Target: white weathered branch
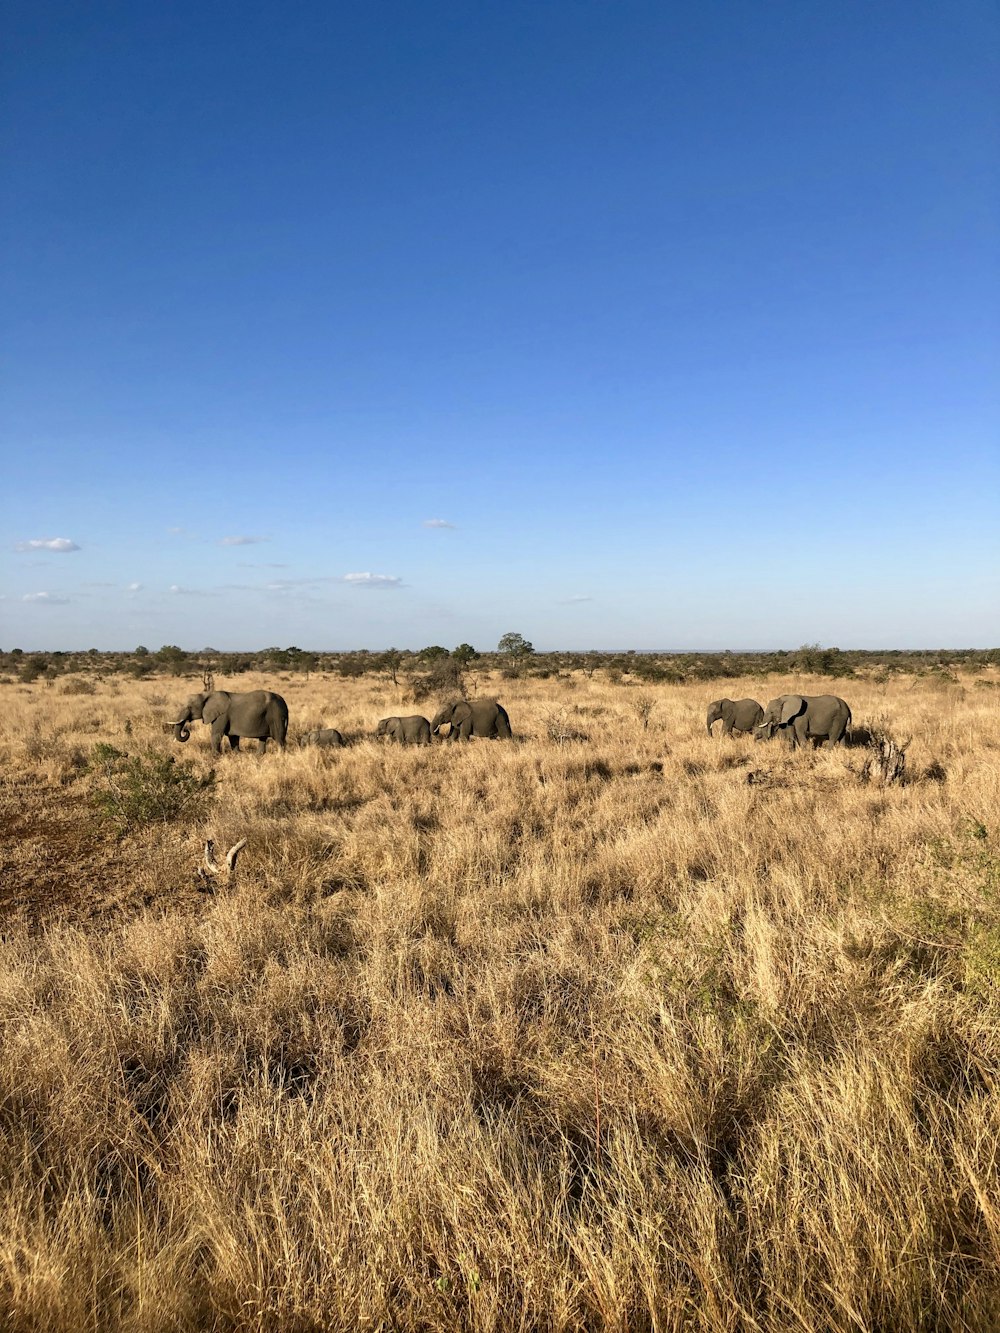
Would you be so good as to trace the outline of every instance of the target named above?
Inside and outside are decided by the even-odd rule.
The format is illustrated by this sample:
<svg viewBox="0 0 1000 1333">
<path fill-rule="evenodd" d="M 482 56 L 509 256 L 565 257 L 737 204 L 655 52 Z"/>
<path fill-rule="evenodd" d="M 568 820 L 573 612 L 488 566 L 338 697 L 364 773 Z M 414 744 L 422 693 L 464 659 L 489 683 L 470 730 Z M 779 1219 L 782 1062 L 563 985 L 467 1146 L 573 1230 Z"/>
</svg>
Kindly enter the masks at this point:
<svg viewBox="0 0 1000 1333">
<path fill-rule="evenodd" d="M 247 846 L 247 839 L 243 838 L 231 847 L 226 854 L 224 867 L 215 860 L 214 853 L 215 847 L 214 840 L 210 839 L 206 840 L 204 848 L 204 866 L 198 868 L 198 874 L 201 879 L 206 881 L 224 874 L 230 881 L 235 876 L 237 860 L 241 851 Z"/>
</svg>

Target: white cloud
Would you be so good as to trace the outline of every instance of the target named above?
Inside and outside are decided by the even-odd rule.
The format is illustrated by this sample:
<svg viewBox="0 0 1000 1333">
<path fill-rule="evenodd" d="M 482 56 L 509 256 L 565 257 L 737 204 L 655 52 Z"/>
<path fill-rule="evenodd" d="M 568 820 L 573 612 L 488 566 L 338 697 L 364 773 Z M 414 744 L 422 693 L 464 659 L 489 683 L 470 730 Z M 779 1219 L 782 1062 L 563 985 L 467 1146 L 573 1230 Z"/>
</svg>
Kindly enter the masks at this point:
<svg viewBox="0 0 1000 1333">
<path fill-rule="evenodd" d="M 423 526 L 427 528 L 436 529 L 449 529 L 454 530 L 456 525 L 442 518 L 431 518 L 423 521 Z"/>
<path fill-rule="evenodd" d="M 21 600 L 26 603 L 48 605 L 61 605 L 68 604 L 69 599 L 60 595 L 44 591 L 40 592 L 24 594 Z"/>
<path fill-rule="evenodd" d="M 263 543 L 269 541 L 268 537 L 249 535 L 232 535 L 221 538 L 218 544 L 227 547 L 237 547 Z"/>
<path fill-rule="evenodd" d="M 400 577 L 368 572 L 343 574 L 341 581 L 355 587 L 366 587 L 386 589 L 399 587 L 403 583 Z"/>
<path fill-rule="evenodd" d="M 132 596 L 142 590 L 143 586 L 141 582 L 135 581 L 128 584 L 125 591 Z"/>
<path fill-rule="evenodd" d="M 81 549 L 77 543 L 68 538 L 62 537 L 43 539 L 32 539 L 17 543 L 16 549 L 20 551 L 38 551 L 45 550 L 58 553 L 64 553 L 77 551 Z"/>
<path fill-rule="evenodd" d="M 199 597 L 212 595 L 208 590 L 194 589 L 175 584 L 170 586 L 169 590 L 171 594 L 175 595 Z"/>
</svg>

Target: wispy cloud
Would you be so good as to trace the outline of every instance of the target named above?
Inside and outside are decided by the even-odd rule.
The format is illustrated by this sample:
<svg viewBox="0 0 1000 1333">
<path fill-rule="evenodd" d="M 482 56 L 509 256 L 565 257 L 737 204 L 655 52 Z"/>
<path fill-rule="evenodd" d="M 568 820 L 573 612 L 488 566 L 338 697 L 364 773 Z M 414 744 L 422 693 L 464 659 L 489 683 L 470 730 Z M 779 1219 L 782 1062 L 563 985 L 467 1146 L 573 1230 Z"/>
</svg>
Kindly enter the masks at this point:
<svg viewBox="0 0 1000 1333">
<path fill-rule="evenodd" d="M 19 551 L 49 551 L 57 553 L 65 553 L 78 551 L 82 548 L 71 539 L 63 537 L 42 539 L 31 539 L 17 543 L 15 548 Z"/>
<path fill-rule="evenodd" d="M 396 576 L 366 572 L 344 574 L 340 581 L 351 586 L 384 589 L 399 588 L 402 584 L 402 579 Z"/>
<path fill-rule="evenodd" d="M 242 561 L 237 563 L 239 568 L 281 569 L 284 569 L 288 567 L 286 563 L 267 562 L 250 562 Z"/>
<path fill-rule="evenodd" d="M 583 594 L 574 595 L 562 600 L 560 604 L 568 605 L 591 602 L 595 599 L 591 595 Z"/>
<path fill-rule="evenodd" d="M 126 586 L 126 593 L 131 596 L 133 596 L 143 589 L 143 584 L 138 581 L 133 581 Z"/>
<path fill-rule="evenodd" d="M 427 528 L 434 529 L 447 529 L 456 530 L 456 525 L 442 518 L 431 518 L 424 520 L 422 525 Z"/>
<path fill-rule="evenodd" d="M 180 596 L 201 597 L 215 595 L 209 590 L 195 589 L 175 584 L 170 586 L 169 590 L 171 594 Z"/>
<path fill-rule="evenodd" d="M 44 591 L 39 592 L 23 594 L 22 600 L 24 603 L 44 605 L 61 605 L 68 604 L 69 599 L 60 595 Z"/>
<path fill-rule="evenodd" d="M 230 535 L 224 537 L 219 540 L 218 544 L 225 547 L 237 547 L 265 543 L 271 539 L 265 536 L 245 535 Z"/>
<path fill-rule="evenodd" d="M 277 577 L 262 583 L 223 583 L 217 591 L 229 590 L 256 593 L 302 593 L 317 592 L 322 588 L 332 585 L 387 590 L 406 587 L 401 576 L 370 572 L 352 572 L 342 575 L 323 575 L 288 578 Z M 192 589 L 175 587 L 170 590 L 175 592 L 194 593 Z M 280 569 L 284 566 L 273 566 Z"/>
</svg>

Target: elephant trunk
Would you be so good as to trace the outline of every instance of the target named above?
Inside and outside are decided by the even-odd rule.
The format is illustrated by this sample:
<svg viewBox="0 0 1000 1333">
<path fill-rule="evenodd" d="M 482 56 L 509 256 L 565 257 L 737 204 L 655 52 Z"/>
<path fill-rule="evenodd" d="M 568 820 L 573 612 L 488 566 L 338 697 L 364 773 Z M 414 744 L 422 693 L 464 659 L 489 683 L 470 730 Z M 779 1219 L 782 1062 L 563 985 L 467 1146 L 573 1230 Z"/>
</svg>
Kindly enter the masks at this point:
<svg viewBox="0 0 1000 1333">
<path fill-rule="evenodd" d="M 183 743 L 188 741 L 190 734 L 189 721 L 186 717 L 173 724 L 173 729 L 174 739 L 179 742 Z"/>
</svg>

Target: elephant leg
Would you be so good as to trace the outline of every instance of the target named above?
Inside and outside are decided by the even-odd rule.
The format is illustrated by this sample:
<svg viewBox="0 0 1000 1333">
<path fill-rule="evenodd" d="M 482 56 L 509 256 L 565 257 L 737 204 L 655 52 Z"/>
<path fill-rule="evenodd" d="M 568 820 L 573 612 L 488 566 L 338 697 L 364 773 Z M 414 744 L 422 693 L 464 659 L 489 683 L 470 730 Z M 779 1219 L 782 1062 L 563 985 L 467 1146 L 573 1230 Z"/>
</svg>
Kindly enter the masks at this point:
<svg viewBox="0 0 1000 1333">
<path fill-rule="evenodd" d="M 725 737 L 731 737 L 734 729 L 734 724 L 728 721 L 724 721 L 722 729 L 722 735 Z"/>
<path fill-rule="evenodd" d="M 230 734 L 228 737 L 230 748 L 234 751 L 239 751 L 241 738 L 237 735 Z"/>
<path fill-rule="evenodd" d="M 214 753 L 221 754 L 221 745 L 223 737 L 226 735 L 226 725 L 224 719 L 220 719 L 212 723 L 211 732 L 211 746 Z M 232 746 L 232 737 L 229 742 Z"/>
</svg>

